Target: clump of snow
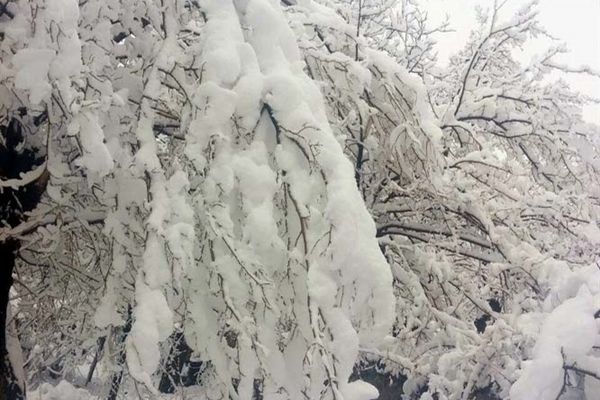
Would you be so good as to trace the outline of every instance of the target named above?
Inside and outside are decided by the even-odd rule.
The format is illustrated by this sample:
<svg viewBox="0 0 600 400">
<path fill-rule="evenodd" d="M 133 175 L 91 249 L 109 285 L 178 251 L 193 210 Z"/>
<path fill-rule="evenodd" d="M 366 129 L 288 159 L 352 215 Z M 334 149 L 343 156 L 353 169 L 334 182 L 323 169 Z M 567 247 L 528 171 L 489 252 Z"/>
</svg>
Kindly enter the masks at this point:
<svg viewBox="0 0 600 400">
<path fill-rule="evenodd" d="M 217 350 L 221 346 L 216 325 L 222 323 L 222 313 L 233 316 L 228 322 L 238 333 L 240 354 L 247 354 L 239 362 L 241 377 L 252 376 L 256 365 L 265 365 L 270 374 L 265 381 L 265 391 L 274 395 L 282 385 L 290 397 L 302 396 L 302 392 L 317 396 L 326 379 L 339 381 L 339 387 L 325 388 L 328 392 L 341 390 L 357 399 L 373 398 L 371 386 L 355 383 L 356 391 L 346 385 L 361 344 L 374 345 L 386 335 L 390 327 L 394 305 L 389 267 L 381 254 L 375 236 L 375 226 L 356 187 L 353 168 L 331 130 L 319 88 L 303 71 L 303 63 L 294 35 L 278 5 L 264 0 L 244 1 L 208 1 L 203 4 L 207 21 L 203 28 L 203 49 L 199 56 L 206 72 L 194 99 L 199 111 L 190 122 L 184 153 L 196 168 L 204 173 L 194 205 L 195 212 L 207 228 L 208 248 L 202 251 L 209 257 L 189 275 L 190 300 L 188 310 L 196 330 L 189 330 L 190 343 L 199 351 L 208 354 L 224 387 L 228 386 L 230 355 Z M 291 314 L 298 334 L 278 338 L 279 325 Z M 360 81 L 368 78 L 363 68 L 354 72 Z M 244 353 L 245 346 L 254 346 L 257 351 Z M 304 383 L 298 376 L 307 376 Z"/>
<path fill-rule="evenodd" d="M 79 5 L 75 0 L 58 0 L 49 2 L 42 8 L 38 10 L 39 14 L 36 19 L 41 22 L 33 37 L 29 38 L 28 46 L 18 51 L 12 59 L 13 66 L 17 72 L 15 78 L 15 88 L 28 92 L 30 101 L 34 105 L 46 100 L 50 94 L 54 83 L 61 89 L 65 89 L 71 86 L 71 80 L 78 77 L 82 69 L 81 52 L 81 44 L 78 34 Z M 51 39 L 51 35 L 45 35 L 46 30 L 51 31 L 55 26 L 60 26 L 60 30 L 56 35 L 55 41 Z M 65 97 L 70 101 L 68 91 L 64 90 Z M 17 29 L 18 24 L 13 24 L 12 29 Z M 23 34 L 30 34 L 26 30 L 19 33 Z"/>
<path fill-rule="evenodd" d="M 138 279 L 136 283 L 136 305 L 134 313 L 135 320 L 127 339 L 127 362 L 130 374 L 137 380 L 144 383 L 149 388 L 154 388 L 151 377 L 159 364 L 161 355 L 158 343 L 167 339 L 173 328 L 173 315 L 164 295 L 160 289 L 153 289 L 147 286 Z"/>
<path fill-rule="evenodd" d="M 86 389 L 77 388 L 65 380 L 61 380 L 58 384 L 54 386 L 48 383 L 42 383 L 39 387 L 32 391 L 28 392 L 27 398 L 33 400 L 90 400 L 95 399 Z"/>
<path fill-rule="evenodd" d="M 363 381 L 358 380 L 347 384 L 342 391 L 343 396 L 344 400 L 374 400 L 379 397 L 379 393 L 377 389 L 373 386 Z"/>
<path fill-rule="evenodd" d="M 592 348 L 600 341 L 599 327 L 594 315 L 600 308 L 600 291 L 598 287 L 597 268 L 587 270 L 589 280 L 568 279 L 555 296 L 571 296 L 552 309 L 544 321 L 535 346 L 532 359 L 524 362 L 522 374 L 512 387 L 510 393 L 512 399 L 516 400 L 538 398 L 556 398 L 559 394 L 563 384 L 564 366 L 577 366 L 582 367 L 590 362 L 598 364 L 598 358 L 591 356 Z M 571 292 L 575 286 L 580 287 L 576 293 Z M 592 284 L 591 289 L 586 283 Z M 597 366 L 591 370 L 597 371 Z"/>
<path fill-rule="evenodd" d="M 38 104 L 50 94 L 52 88 L 47 78 L 51 62 L 55 55 L 55 51 L 48 49 L 34 49 L 26 48 L 17 52 L 13 58 L 13 66 L 18 71 L 15 77 L 15 88 L 28 91 L 31 103 Z"/>
<path fill-rule="evenodd" d="M 107 175 L 112 169 L 114 164 L 112 157 L 107 148 L 104 142 L 104 134 L 99 122 L 96 114 L 88 113 L 82 113 L 72 121 L 72 125 L 68 128 L 71 134 L 79 134 L 81 144 L 83 153 L 77 161 L 78 165 L 84 167 L 88 175 L 88 181 L 90 185 Z"/>
</svg>

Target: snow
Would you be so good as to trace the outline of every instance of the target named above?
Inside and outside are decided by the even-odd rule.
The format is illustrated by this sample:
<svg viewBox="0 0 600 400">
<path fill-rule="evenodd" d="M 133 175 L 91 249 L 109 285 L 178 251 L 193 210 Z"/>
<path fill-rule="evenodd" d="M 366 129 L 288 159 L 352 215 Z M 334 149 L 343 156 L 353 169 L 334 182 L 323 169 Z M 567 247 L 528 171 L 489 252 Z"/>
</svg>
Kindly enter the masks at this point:
<svg viewBox="0 0 600 400">
<path fill-rule="evenodd" d="M 154 388 L 151 376 L 156 370 L 159 365 L 161 355 L 158 343 L 167 339 L 173 328 L 173 314 L 163 294 L 160 289 L 153 289 L 143 283 L 138 279 L 136 283 L 136 305 L 134 313 L 134 322 L 130 333 L 127 338 L 127 361 L 129 372 L 133 378 L 143 383 L 150 389 Z"/>
<path fill-rule="evenodd" d="M 46 77 L 49 71 L 51 62 L 55 56 L 55 51 L 50 49 L 39 49 L 27 48 L 18 51 L 13 58 L 12 62 L 15 69 L 18 71 L 15 77 L 15 88 L 30 92 L 29 93 L 31 103 L 36 104 L 41 103 L 50 93 L 52 88 Z"/>
<path fill-rule="evenodd" d="M 202 29 L 204 39 L 201 57 L 206 72 L 195 98 L 199 113 L 190 123 L 185 152 L 196 168 L 207 171 L 201 187 L 202 198 L 195 204 L 197 216 L 205 213 L 213 243 L 214 260 L 206 264 L 207 270 L 217 274 L 218 286 L 242 338 L 254 329 L 242 322 L 247 314 L 244 304 L 252 298 L 269 311 L 259 317 L 259 342 L 253 342 L 265 352 L 264 357 L 281 368 L 283 355 L 289 370 L 270 376 L 274 381 L 265 382 L 265 391 L 274 393 L 279 384 L 301 393 L 298 382 L 292 383 L 305 368 L 306 352 L 317 368 L 313 368 L 306 383 L 309 393 L 317 393 L 326 375 L 336 369 L 343 389 L 358 353 L 359 340 L 370 345 L 381 339 L 388 332 L 393 312 L 391 274 L 374 238 L 375 227 L 357 190 L 352 167 L 330 129 L 319 88 L 305 75 L 295 37 L 278 7 L 265 0 L 228 2 L 210 1 L 203 3 L 208 21 Z M 276 315 L 289 307 L 283 300 L 294 293 L 306 292 L 309 300 L 291 303 L 303 338 L 290 339 L 282 353 L 273 347 L 270 330 L 275 328 Z M 227 382 L 226 355 L 216 355 L 216 336 L 205 330 L 204 335 L 193 334 L 195 348 L 210 353 L 221 381 Z M 278 238 L 284 225 L 288 230 L 288 263 L 299 269 L 287 283 L 293 293 L 271 286 L 282 278 L 279 273 L 286 265 L 286 242 Z M 211 328 L 215 323 L 210 310 L 196 299 L 189 306 L 195 324 L 208 323 Z M 212 302 L 210 278 L 198 271 L 190 276 L 192 285 L 197 285 L 206 302 Z M 288 197 L 287 217 L 273 206 L 281 195 L 282 184 Z M 322 340 L 318 319 L 329 327 L 332 339 Z M 254 361 L 248 357 L 241 376 L 253 376 Z M 355 398 L 370 398 L 373 390 L 366 390 Z M 204 156 L 209 145 L 213 152 L 211 159 Z M 348 253 L 348 242 L 356 243 L 355 249 Z M 332 359 L 330 354 L 339 354 L 343 348 L 344 354 Z M 264 295 L 256 294 L 259 285 Z M 271 110 L 265 113 L 264 104 Z"/>
<path fill-rule="evenodd" d="M 58 384 L 54 385 L 48 383 L 44 383 L 34 390 L 28 393 L 28 399 L 35 400 L 90 400 L 96 397 L 91 397 L 88 391 L 84 389 L 77 388 L 65 380 L 61 380 Z"/>
<path fill-rule="evenodd" d="M 163 240 L 154 233 L 150 233 L 145 244 L 146 248 L 143 257 L 142 264 L 143 262 L 144 279 L 145 283 L 152 289 L 158 289 L 170 282 L 171 278 L 169 264 L 167 261 L 165 251 L 165 246 Z"/>
<path fill-rule="evenodd" d="M 342 391 L 344 400 L 367 400 L 376 399 L 379 397 L 379 393 L 375 387 L 363 381 L 355 381 L 348 384 Z"/>
<path fill-rule="evenodd" d="M 112 170 L 114 163 L 112 158 L 104 142 L 104 134 L 96 114 L 87 113 L 83 113 L 73 120 L 72 124 L 69 128 L 72 135 L 78 132 L 83 152 L 82 156 L 76 162 L 88 171 L 88 181 L 90 185 L 107 175 Z"/>
<path fill-rule="evenodd" d="M 500 99 L 502 95 L 521 96 L 520 84 L 529 77 L 468 86 L 459 114 L 456 109 L 463 61 L 423 81 L 400 64 L 398 55 L 380 50 L 378 27 L 368 25 L 400 17 L 399 7 L 377 14 L 377 5 L 364 12 L 365 23 L 356 34 L 354 2 L 300 0 L 285 8 L 277 0 L 213 0 L 165 2 L 161 8 L 150 2 L 35 0 L 36 9 L 21 1 L 8 4 L 20 13 L 6 24 L 0 68 L 1 92 L 7 111 L 25 103 L 34 115 L 47 108 L 50 121 L 32 134 L 40 145 L 48 138 L 49 162 L 15 179 L 0 181 L 0 188 L 16 188 L 36 180 L 47 166 L 52 178 L 44 204 L 29 221 L 13 229 L 0 229 L 0 239 L 36 232 L 22 252 L 52 267 L 20 275 L 19 297 L 40 274 L 44 289 L 57 298 L 43 307 L 54 308 L 62 346 L 76 341 L 83 354 L 71 354 L 70 347 L 48 349 L 82 365 L 66 365 L 65 378 L 74 383 L 89 364 L 95 339 L 106 334 L 108 346 L 115 346 L 114 333 L 130 322 L 133 328 L 125 340 L 128 373 L 121 392 L 157 398 L 156 387 L 173 330 L 182 330 L 194 353 L 211 366 L 200 388 L 190 389 L 200 398 L 250 398 L 255 378 L 261 381 L 265 399 L 376 399 L 378 390 L 363 381 L 348 382 L 357 359 L 382 362 L 387 372 L 408 375 L 403 394 L 411 396 L 428 385 L 423 398 L 465 399 L 491 382 L 500 397 L 518 399 L 557 398 L 567 365 L 598 372 L 600 276 L 595 248 L 600 242 L 597 213 L 596 150 L 569 106 L 554 116 L 551 100 L 563 105 L 572 101 L 532 82 L 531 106 Z M 93 396 L 63 381 L 56 386 L 42 385 L 31 394 L 43 398 L 85 398 Z M 509 121 L 510 139 L 490 123 L 464 118 L 470 116 L 529 119 L 536 130 Z M 572 370 L 569 375 L 590 398 L 598 383 Z M 513 69 L 507 57 L 499 57 L 498 64 L 477 72 L 483 78 Z M 377 239 L 377 226 L 389 224 L 414 235 L 391 234 Z M 63 288 L 86 301 L 75 305 L 51 291 Z M 115 370 L 115 349 L 110 347 L 99 363 Z M 472 321 L 489 316 L 485 332 L 477 332 Z M 38 369 L 40 343 L 28 367 Z M 501 311 L 493 311 L 487 301 L 501 299 Z M 24 310 L 32 315 L 42 309 L 34 302 Z M 37 339 L 46 327 L 30 325 Z M 359 172 L 357 147 L 365 151 Z M 407 29 L 412 22 L 391 21 Z M 114 44 L 114 34 L 129 34 Z"/>
<path fill-rule="evenodd" d="M 82 68 L 81 53 L 81 45 L 78 34 L 79 6 L 77 0 L 58 0 L 49 2 L 45 10 L 47 17 L 61 26 L 63 37 L 60 42 L 60 51 L 50 65 L 49 72 L 50 78 L 58 81 L 65 80 L 78 76 Z M 65 83 L 69 85 L 70 81 Z"/>
<path fill-rule="evenodd" d="M 588 360 L 588 355 L 600 339 L 598 324 L 593 316 L 600 307 L 600 290 L 598 290 L 598 269 L 591 265 L 589 269 L 569 274 L 563 269 L 563 275 L 572 275 L 567 279 L 561 280 L 562 285 L 550 295 L 549 299 L 560 299 L 557 306 L 552 309 L 544 320 L 530 361 L 524 362 L 522 373 L 517 382 L 512 386 L 510 394 L 512 399 L 555 398 L 559 395 L 563 384 L 563 365 L 575 365 L 580 366 Z M 582 276 L 577 280 L 577 275 Z"/>
<path fill-rule="evenodd" d="M 366 330 L 360 333 L 367 344 L 370 339 L 376 340 L 387 332 L 393 309 L 390 292 L 386 292 L 391 281 L 391 273 L 379 250 L 374 237 L 375 227 L 356 189 L 353 170 L 329 128 L 321 95 L 316 86 L 298 69 L 299 55 L 290 29 L 283 26 L 272 7 L 265 2 L 256 1 L 250 3 L 245 11 L 246 23 L 262 29 L 254 29 L 248 39 L 255 50 L 262 70 L 267 76 L 265 101 L 272 107 L 275 116 L 281 125 L 292 132 L 302 131 L 302 135 L 308 143 L 319 148 L 316 158 L 323 169 L 327 183 L 328 202 L 325 210 L 326 216 L 333 226 L 332 241 L 332 257 L 334 265 L 328 267 L 331 271 L 323 271 L 324 276 L 338 269 L 346 275 L 348 284 L 359 279 L 370 289 L 364 293 L 356 293 L 355 304 L 361 304 L 365 301 L 380 313 L 381 321 L 373 321 L 368 334 Z M 356 251 L 349 255 L 347 246 L 343 245 L 343 249 L 337 250 L 336 245 L 349 242 L 357 244 Z M 365 265 L 370 266 L 370 281 L 366 284 L 363 269 Z M 292 190 L 297 181 L 290 178 Z M 325 268 L 318 263 L 314 268 Z M 273 29 L 282 35 L 273 35 Z"/>
<path fill-rule="evenodd" d="M 52 90 L 52 84 L 56 83 L 61 89 L 68 88 L 71 84 L 70 80 L 79 76 L 82 67 L 81 56 L 81 46 L 78 35 L 78 26 L 79 10 L 78 3 L 74 0 L 57 0 L 49 3 L 41 9 L 38 18 L 49 25 L 60 26 L 61 31 L 56 35 L 60 36 L 60 40 L 53 42 L 42 34 L 46 27 L 42 25 L 27 47 L 19 50 L 12 59 L 13 66 L 17 72 L 15 78 L 15 87 L 29 93 L 29 100 L 34 106 L 47 100 Z M 18 25 L 14 24 L 11 28 L 18 32 Z"/>
</svg>

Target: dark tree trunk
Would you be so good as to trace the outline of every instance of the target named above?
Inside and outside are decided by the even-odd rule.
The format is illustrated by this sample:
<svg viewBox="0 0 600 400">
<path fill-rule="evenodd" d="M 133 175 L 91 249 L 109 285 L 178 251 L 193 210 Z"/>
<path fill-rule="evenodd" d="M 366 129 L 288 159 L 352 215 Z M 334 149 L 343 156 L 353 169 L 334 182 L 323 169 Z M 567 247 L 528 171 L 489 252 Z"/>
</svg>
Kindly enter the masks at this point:
<svg viewBox="0 0 600 400">
<path fill-rule="evenodd" d="M 254 379 L 253 384 L 254 393 L 253 394 L 253 400 L 263 400 L 263 380 L 259 379 Z"/>
<path fill-rule="evenodd" d="M 263 386 L 264 382 L 262 379 L 256 378 L 253 381 L 253 392 L 251 400 L 263 400 Z M 233 378 L 232 381 L 232 385 L 235 391 L 238 392 L 239 385 L 240 381 L 238 378 Z M 230 396 L 229 397 L 230 400 L 234 397 Z"/>
<path fill-rule="evenodd" d="M 114 372 L 111 381 L 111 385 L 109 393 L 107 400 L 116 400 L 123 376 L 125 361 L 126 363 L 126 351 L 125 342 L 129 333 L 130 333 L 132 325 L 132 308 L 129 304 L 127 311 L 127 317 L 125 326 L 124 326 L 118 341 L 121 348 L 120 347 L 117 363 L 118 370 Z"/>
<path fill-rule="evenodd" d="M 7 346 L 8 342 L 7 331 L 7 316 L 9 304 L 9 295 L 13 280 L 12 275 L 15 268 L 16 254 L 20 246 L 19 240 L 9 238 L 0 241 L 0 400 L 14 400 L 23 399 L 25 395 L 25 389 L 19 385 L 15 371 L 22 368 L 21 364 L 17 366 L 12 365 Z M 39 156 L 35 150 L 22 145 L 26 142 L 23 132 L 23 128 L 18 117 L 12 117 L 7 125 L 0 125 L 0 181 L 6 181 L 12 179 L 20 179 L 22 173 L 26 173 L 34 170 L 43 164 L 44 158 Z M 0 186 L 0 228 L 13 228 L 25 220 L 25 212 L 33 210 L 38 204 L 45 189 L 48 177 L 47 169 L 34 180 L 21 185 L 4 187 Z M 22 108 L 18 113 L 19 117 L 24 117 L 27 113 Z"/>
<path fill-rule="evenodd" d="M 17 380 L 14 367 L 19 368 L 22 366 L 12 366 L 7 347 L 7 312 L 9 304 L 9 294 L 13 279 L 12 275 L 14 267 L 16 252 L 18 249 L 18 241 L 10 240 L 0 243 L 0 328 L 0 362 L 0 400 L 15 400 L 24 399 L 24 388 L 21 388 Z"/>
</svg>

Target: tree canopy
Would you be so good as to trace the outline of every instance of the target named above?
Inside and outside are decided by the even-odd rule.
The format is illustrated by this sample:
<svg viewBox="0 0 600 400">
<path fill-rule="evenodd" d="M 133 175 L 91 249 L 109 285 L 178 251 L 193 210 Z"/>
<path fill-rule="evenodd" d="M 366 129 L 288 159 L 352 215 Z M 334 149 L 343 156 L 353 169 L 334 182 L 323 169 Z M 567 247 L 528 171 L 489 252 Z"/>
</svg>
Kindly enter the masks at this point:
<svg viewBox="0 0 600 400">
<path fill-rule="evenodd" d="M 513 53 L 532 38 L 551 37 L 538 23 L 535 1 L 509 16 L 498 1 L 480 13 L 469 40 L 446 68 L 436 64 L 435 38 L 450 28 L 452 20 L 433 27 L 416 0 L 11 0 L 0 3 L 0 249 L 3 284 L 0 399 L 25 398 L 27 390 L 45 399 L 161 398 L 165 391 L 212 399 L 449 399 L 513 399 L 591 398 L 600 391 L 600 170 L 600 128 L 582 120 L 581 107 L 593 101 L 551 77 L 555 72 L 600 75 L 588 67 L 566 66 L 555 60 L 565 48 L 552 46 L 523 65 Z"/>
</svg>

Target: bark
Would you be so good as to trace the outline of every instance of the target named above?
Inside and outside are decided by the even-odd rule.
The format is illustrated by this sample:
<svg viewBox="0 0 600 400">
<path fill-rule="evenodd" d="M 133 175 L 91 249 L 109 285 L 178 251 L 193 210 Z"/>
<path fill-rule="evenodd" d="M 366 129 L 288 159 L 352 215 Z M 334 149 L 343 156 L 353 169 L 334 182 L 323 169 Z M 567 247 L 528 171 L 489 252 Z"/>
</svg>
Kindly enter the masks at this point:
<svg viewBox="0 0 600 400">
<path fill-rule="evenodd" d="M 111 381 L 111 385 L 109 393 L 107 400 L 116 400 L 121 383 L 125 366 L 126 358 L 126 351 L 125 342 L 129 333 L 130 333 L 132 325 L 132 309 L 131 305 L 128 306 L 126 323 L 121 333 L 119 340 L 120 349 L 119 354 L 117 360 L 117 365 L 118 369 L 113 375 Z"/>
<path fill-rule="evenodd" d="M 91 382 L 95 369 L 103 351 L 104 345 L 106 340 L 106 336 L 105 336 L 98 338 L 98 347 L 94 356 L 94 358 L 88 371 L 88 373 L 86 381 L 86 386 Z"/>
<path fill-rule="evenodd" d="M 34 149 L 23 148 L 22 144 L 25 140 L 20 119 L 13 117 L 6 126 L 0 126 L 0 187 L 0 228 L 13 228 L 22 222 L 26 220 L 26 212 L 33 210 L 38 204 L 45 189 L 48 178 L 48 171 L 42 167 L 45 157 L 40 157 Z M 15 267 L 16 255 L 20 247 L 20 241 L 9 237 L 0 241 L 0 400 L 19 400 L 25 398 L 24 382 L 20 382 L 15 371 L 22 370 L 22 365 L 12 365 L 8 347 L 7 318 L 10 291 L 13 281 L 12 277 Z M 38 169 L 40 174 L 28 182 L 21 179 L 22 175 Z M 25 110 L 19 110 L 20 117 L 25 117 Z"/>
<path fill-rule="evenodd" d="M 20 387 L 13 367 L 9 356 L 7 344 L 7 314 L 9 302 L 9 294 L 13 280 L 12 276 L 18 245 L 18 241 L 10 240 L 0 244 L 0 260 L 2 260 L 0 267 L 0 328 L 0 361 L 0 400 L 13 400 L 24 399 L 24 388 Z"/>
</svg>

